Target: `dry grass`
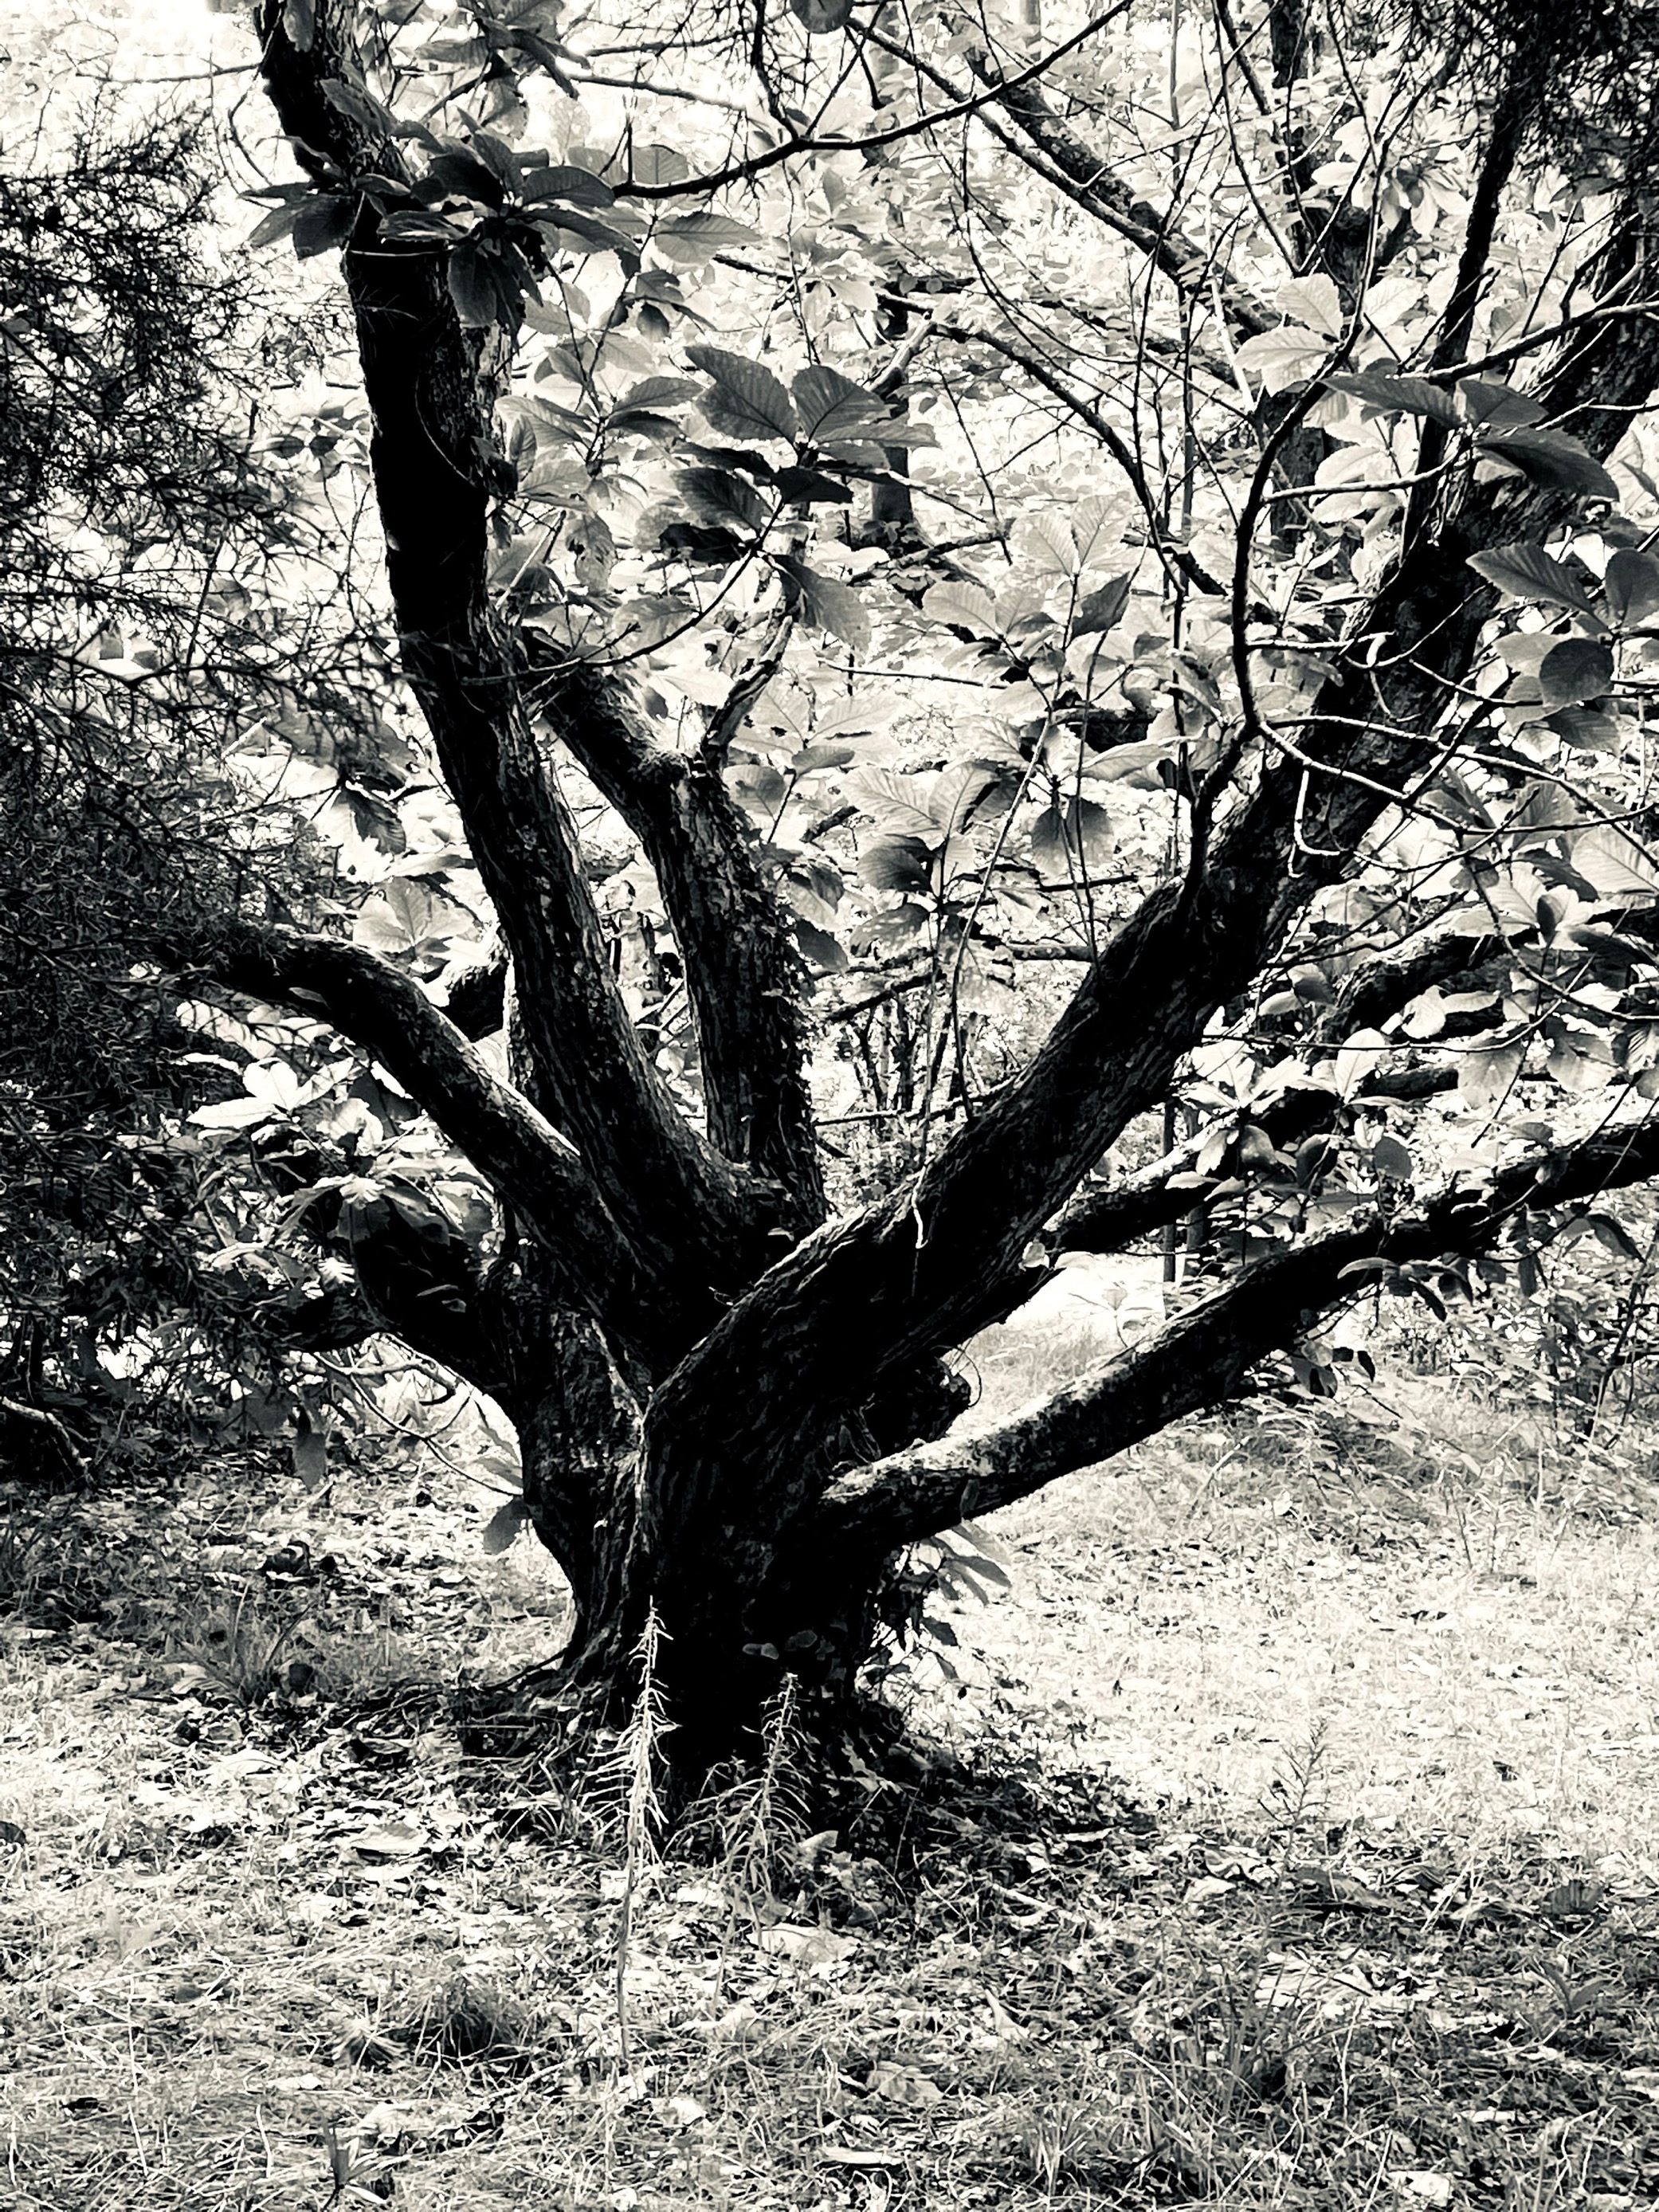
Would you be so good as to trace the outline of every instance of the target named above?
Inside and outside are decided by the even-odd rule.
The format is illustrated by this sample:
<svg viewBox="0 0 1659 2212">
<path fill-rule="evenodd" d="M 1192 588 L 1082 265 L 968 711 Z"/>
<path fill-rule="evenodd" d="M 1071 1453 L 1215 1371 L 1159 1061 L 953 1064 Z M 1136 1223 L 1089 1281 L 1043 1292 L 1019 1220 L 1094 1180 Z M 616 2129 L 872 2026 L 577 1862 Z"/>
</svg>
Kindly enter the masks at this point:
<svg viewBox="0 0 1659 2212">
<path fill-rule="evenodd" d="M 912 1668 L 918 1728 L 974 1752 L 974 1772 L 882 1789 L 831 1838 L 803 1834 L 783 1723 L 770 1761 L 704 1823 L 711 1867 L 636 1848 L 630 1892 L 624 1827 L 603 1833 L 461 1750 L 435 1678 L 484 1677 L 546 1653 L 564 1614 L 557 1579 L 527 1547 L 486 1559 L 459 1486 L 418 1493 L 392 1470 L 342 1472 L 326 1505 L 272 1482 L 228 1515 L 212 1500 L 94 1507 L 55 1534 L 57 1580 L 89 1618 L 20 1608 L 0 1635 L 0 1812 L 27 1839 L 0 1845 L 0 2205 L 7 2212 L 286 2212 L 386 2203 L 419 2212 L 592 2207 L 619 2212 L 811 2212 L 1173 2202 L 1414 2212 L 1442 2203 L 1625 2212 L 1659 2190 L 1659 1871 L 1655 1870 L 1652 1532 L 1603 1465 L 1577 1464 L 1424 1383 L 1371 1425 L 1291 1407 L 1248 1428 L 1208 1420 L 1004 1516 L 1016 1589 L 1003 1602 L 950 1612 L 959 1646 Z M 981 1345 L 988 1390 L 1020 1396 L 1073 1355 L 1053 1330 Z M 619 2036 L 618 1942 L 626 1904 L 628 2061 Z"/>
<path fill-rule="evenodd" d="M 1648 1599 L 1659 1577 L 1659 1524 L 1642 1511 L 1642 1492 L 1601 1454 L 1432 1379 L 1393 1377 L 1330 1412 L 1309 1404 L 1191 1423 L 1116 1462 L 1058 1483 L 994 1523 L 1018 1561 L 1018 1602 L 952 1620 L 992 1683 L 1000 1674 L 1098 1747 L 1113 1770 L 1165 1805 L 1233 1820 L 1269 1816 L 1287 1793 L 1315 1791 L 1329 1818 L 1417 1834 L 1459 1833 L 1475 1852 L 1529 1837 L 1587 1860 L 1619 1859 L 1659 1881 L 1659 1624 Z M 1086 1342 L 1047 1342 L 998 1330 L 979 1346 L 987 1412 L 1035 1394 L 1052 1370 L 1086 1358 Z"/>
</svg>

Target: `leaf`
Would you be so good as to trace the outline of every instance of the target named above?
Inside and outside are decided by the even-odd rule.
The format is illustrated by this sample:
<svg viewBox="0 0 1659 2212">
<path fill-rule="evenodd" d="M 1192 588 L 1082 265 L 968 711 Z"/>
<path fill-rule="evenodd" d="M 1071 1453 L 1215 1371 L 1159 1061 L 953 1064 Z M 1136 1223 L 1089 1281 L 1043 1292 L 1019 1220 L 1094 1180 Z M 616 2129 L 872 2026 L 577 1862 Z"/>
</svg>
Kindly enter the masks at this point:
<svg viewBox="0 0 1659 2212">
<path fill-rule="evenodd" d="M 857 1938 L 823 1928 L 784 1924 L 763 1929 L 758 1940 L 761 1950 L 794 1964 L 810 1966 L 836 1963 L 850 1957 L 857 1948 Z"/>
<path fill-rule="evenodd" d="M 848 484 L 812 470 L 794 466 L 785 466 L 775 471 L 772 480 L 778 492 L 788 501 L 808 504 L 821 503 L 851 503 L 852 493 Z"/>
<path fill-rule="evenodd" d="M 1325 380 L 1330 388 L 1361 399 L 1364 404 L 1389 411 L 1402 411 L 1431 417 L 1449 427 L 1457 427 L 1462 419 L 1451 393 L 1425 379 L 1364 373 L 1333 374 Z"/>
<path fill-rule="evenodd" d="M 498 1556 L 507 1552 L 532 1520 L 528 1502 L 521 1496 L 507 1498 L 485 1525 L 481 1534 L 482 1548 L 488 1556 Z"/>
<path fill-rule="evenodd" d="M 1597 1212 L 1588 1217 L 1589 1224 L 1598 1242 L 1614 1256 L 1637 1262 L 1642 1259 L 1641 1252 L 1620 1224 L 1611 1216 Z"/>
<path fill-rule="evenodd" d="M 769 519 L 769 508 L 760 495 L 746 479 L 727 471 L 704 467 L 678 471 L 675 483 L 696 520 L 708 525 L 733 521 L 751 531 L 761 531 Z"/>
<path fill-rule="evenodd" d="M 684 181 L 690 173 L 690 164 L 687 156 L 677 148 L 653 143 L 631 146 L 627 157 L 627 173 L 631 182 L 659 188 Z"/>
<path fill-rule="evenodd" d="M 1171 741 L 1164 739 L 1151 739 L 1115 747 L 1085 763 L 1085 772 L 1093 780 L 1113 781 L 1125 781 L 1138 788 L 1155 790 L 1164 787 L 1158 768 L 1171 758 Z"/>
<path fill-rule="evenodd" d="M 797 419 L 788 393 L 769 369 L 708 343 L 688 347 L 688 359 L 714 379 L 714 385 L 699 400 L 702 413 L 712 427 L 726 435 L 793 440 L 797 433 Z"/>
<path fill-rule="evenodd" d="M 315 0 L 285 0 L 283 14 L 283 24 L 285 33 L 297 52 L 303 54 L 311 52 L 315 34 Z"/>
<path fill-rule="evenodd" d="M 1547 410 L 1540 402 L 1498 379 L 1473 378 L 1461 380 L 1457 388 L 1465 416 L 1473 424 L 1484 426 L 1490 431 L 1524 428 L 1545 420 Z"/>
<path fill-rule="evenodd" d="M 1274 302 L 1281 313 L 1332 339 L 1342 337 L 1346 325 L 1340 293 L 1333 278 L 1322 273 L 1287 283 L 1280 287 Z"/>
<path fill-rule="evenodd" d="M 364 903 L 353 921 L 353 941 L 387 956 L 428 952 L 446 945 L 468 927 L 469 918 L 459 906 L 435 897 L 414 878 L 400 878 L 389 881 L 383 890 Z"/>
<path fill-rule="evenodd" d="M 652 243 L 671 260 L 690 265 L 703 264 L 719 252 L 731 247 L 758 246 L 761 242 L 760 234 L 745 222 L 705 210 L 674 217 L 659 224 L 652 234 Z"/>
<path fill-rule="evenodd" d="M 1417 1170 L 1411 1152 L 1392 1135 L 1383 1134 L 1371 1148 L 1370 1157 L 1373 1170 L 1378 1176 L 1401 1182 L 1412 1182 Z"/>
<path fill-rule="evenodd" d="M 1328 349 L 1312 341 L 1304 332 L 1290 329 L 1256 335 L 1237 348 L 1235 358 L 1238 363 L 1255 375 L 1270 394 L 1279 392 L 1315 374 L 1327 357 Z"/>
<path fill-rule="evenodd" d="M 328 1473 L 327 1438 L 325 1433 L 310 1426 L 307 1422 L 289 1438 L 290 1455 L 295 1476 L 307 1491 L 316 1492 L 326 1485 Z"/>
<path fill-rule="evenodd" d="M 1131 592 L 1133 574 L 1127 573 L 1114 579 L 1086 595 L 1076 610 L 1071 627 L 1073 638 L 1109 631 L 1121 621 Z"/>
<path fill-rule="evenodd" d="M 1599 825 L 1569 841 L 1572 867 L 1589 882 L 1600 899 L 1627 900 L 1635 896 L 1651 898 L 1659 889 L 1659 868 L 1630 833 L 1613 825 Z"/>
<path fill-rule="evenodd" d="M 1507 1098 L 1522 1070 L 1525 1057 L 1525 1044 L 1516 1043 L 1483 1052 L 1470 1052 L 1460 1061 L 1458 1089 L 1463 1102 L 1475 1111 L 1484 1111 L 1497 1108 Z"/>
<path fill-rule="evenodd" d="M 1620 623 L 1640 623 L 1659 609 L 1659 560 L 1648 552 L 1621 548 L 1609 559 L 1605 578 L 1607 603 L 1615 620 Z"/>
<path fill-rule="evenodd" d="M 793 580 L 799 593 L 801 610 L 808 623 L 842 640 L 856 654 L 866 648 L 872 630 L 869 618 L 856 592 L 843 582 L 823 575 L 790 558 L 780 564 Z"/>
<path fill-rule="evenodd" d="M 1259 1173 L 1269 1171 L 1280 1164 L 1271 1139 L 1264 1130 L 1254 1123 L 1247 1123 L 1239 1131 L 1237 1142 L 1237 1162 L 1240 1169 Z"/>
<path fill-rule="evenodd" d="M 615 204 L 616 194 L 610 185 L 592 172 L 571 164 L 533 167 L 523 173 L 518 187 L 518 197 L 528 204 L 556 203 L 591 208 L 608 208 Z"/>
<path fill-rule="evenodd" d="M 409 1822 L 395 1819 L 378 1826 L 368 1827 L 347 1838 L 355 1850 L 362 1856 L 393 1858 L 418 1856 L 428 1848 L 425 1837 Z"/>
<path fill-rule="evenodd" d="M 842 28 L 852 15 L 852 0 L 789 0 L 791 10 L 810 33 L 815 35 L 824 35 Z"/>
<path fill-rule="evenodd" d="M 1071 798 L 1061 806 L 1053 804 L 1045 809 L 1031 835 L 1032 859 L 1052 875 L 1087 874 L 1109 854 L 1115 842 L 1112 819 L 1106 809 L 1088 799 Z"/>
<path fill-rule="evenodd" d="M 794 925 L 795 935 L 803 952 L 812 965 L 822 973 L 840 973 L 848 966 L 848 952 L 836 938 L 804 918 L 797 918 Z"/>
<path fill-rule="evenodd" d="M 1364 1029 L 1353 1032 L 1334 1057 L 1332 1073 L 1333 1085 L 1344 1102 L 1352 1098 L 1361 1085 L 1378 1067 L 1382 1054 L 1389 1048 L 1389 1040 L 1375 1029 Z"/>
<path fill-rule="evenodd" d="M 1517 467 L 1528 479 L 1545 487 L 1614 501 L 1619 498 L 1617 485 L 1604 467 L 1579 441 L 1554 430 L 1519 429 L 1483 438 L 1479 451 L 1495 455 Z"/>
<path fill-rule="evenodd" d="M 267 212 L 243 244 L 246 251 L 257 251 L 290 234 L 309 204 L 310 196 L 308 188 L 302 195 L 298 195 Z"/>
<path fill-rule="evenodd" d="M 914 838 L 931 848 L 939 842 L 939 830 L 929 805 L 933 781 L 926 776 L 907 775 L 878 767 L 854 770 L 843 780 L 847 796 L 869 815 L 877 831 L 884 836 Z"/>
<path fill-rule="evenodd" d="M 1030 852 L 1034 864 L 1049 877 L 1061 876 L 1066 872 L 1068 858 L 1064 819 L 1059 805 L 1052 801 L 1042 811 L 1030 831 Z"/>
<path fill-rule="evenodd" d="M 1040 574 L 1068 578 L 1078 572 L 1077 549 L 1066 519 L 1059 513 L 1047 512 L 1030 516 L 1018 525 L 1013 534 L 1013 549 L 1019 556 Z"/>
<path fill-rule="evenodd" d="M 1536 545 L 1518 541 L 1498 549 L 1469 556 L 1468 564 L 1486 580 L 1517 599 L 1550 603 L 1600 621 L 1595 605 L 1573 573 Z"/>
<path fill-rule="evenodd" d="M 1562 641 L 1546 654 L 1540 665 L 1538 679 L 1542 702 L 1550 708 L 1578 705 L 1601 698 L 1612 687 L 1614 672 L 1613 655 L 1607 645 L 1598 641 L 1574 636 Z"/>
<path fill-rule="evenodd" d="M 931 586 L 921 599 L 922 612 L 937 622 L 969 629 L 978 635 L 993 637 L 999 634 L 997 618 L 993 603 L 988 592 L 975 584 L 944 582 Z"/>
<path fill-rule="evenodd" d="M 860 434 L 873 422 L 884 420 L 889 411 L 885 403 L 832 367 L 816 363 L 800 370 L 792 380 L 791 390 L 803 438 L 819 442 Z"/>
<path fill-rule="evenodd" d="M 241 1097 L 207 1105 L 193 1110 L 186 1118 L 191 1125 L 210 1129 L 238 1129 L 252 1127 L 273 1117 L 273 1109 L 270 1103 L 250 1097 Z"/>
<path fill-rule="evenodd" d="M 363 85 L 331 78 L 321 83 L 321 93 L 329 105 L 368 131 L 387 137 L 396 134 L 396 118 L 386 106 L 368 93 Z"/>
<path fill-rule="evenodd" d="M 453 303 L 464 326 L 473 329 L 515 328 L 522 314 L 522 295 L 501 258 L 468 239 L 452 248 L 447 258 L 447 284 Z"/>
<path fill-rule="evenodd" d="M 356 203 L 351 198 L 340 195 L 316 194 L 301 210 L 292 226 L 293 244 L 298 258 L 309 258 L 344 246 L 349 236 L 355 218 Z"/>
<path fill-rule="evenodd" d="M 860 852 L 859 861 L 859 879 L 871 889 L 890 891 L 926 890 L 931 879 L 931 860 L 927 845 L 918 837 L 881 838 Z"/>
</svg>

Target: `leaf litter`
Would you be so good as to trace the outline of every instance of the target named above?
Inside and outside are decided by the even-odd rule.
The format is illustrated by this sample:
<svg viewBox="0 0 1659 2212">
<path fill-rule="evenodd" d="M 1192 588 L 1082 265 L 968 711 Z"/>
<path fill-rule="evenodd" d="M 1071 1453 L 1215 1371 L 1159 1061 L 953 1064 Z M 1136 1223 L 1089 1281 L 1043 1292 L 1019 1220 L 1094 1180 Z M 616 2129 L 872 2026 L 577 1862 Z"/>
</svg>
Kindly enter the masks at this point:
<svg viewBox="0 0 1659 2212">
<path fill-rule="evenodd" d="M 455 2212 L 507 2203 L 720 2208 L 1196 2202 L 1444 2206 L 1513 2198 L 1619 2212 L 1659 2192 L 1659 1875 L 1631 1851 L 1576 1858 L 1555 1835 L 1498 1819 L 1508 1784 L 1462 1826 L 1354 1813 L 1340 1781 L 1284 1759 L 1253 1804 L 1194 1777 L 1159 1796 L 1125 1737 L 1156 1732 L 1156 1699 L 1076 1697 L 1080 1638 L 1131 1628 L 1146 1670 L 1203 1614 L 1217 1679 L 1229 1637 L 1260 1664 L 1257 1612 L 1241 1553 L 1291 1525 L 1312 1581 L 1401 1604 L 1442 1570 L 1439 1529 L 1370 1480 L 1320 1534 L 1307 1496 L 1238 1498 L 1188 1525 L 1122 1523 L 1126 1477 L 1097 1474 L 1036 1509 L 1042 1551 L 1009 1519 L 1012 1591 L 951 1603 L 953 1681 L 923 1655 L 909 1668 L 916 1771 L 877 1778 L 836 1829 L 764 1838 L 762 1856 L 647 1857 L 635 1878 L 626 1973 L 630 2063 L 618 2048 L 615 1975 L 623 1887 L 618 1840 L 520 1762 L 465 1752 L 454 1689 L 543 1658 L 556 1638 L 560 1599 L 538 1561 L 480 1548 L 478 1516 L 367 1463 L 320 1504 L 241 1470 L 237 1528 L 207 1493 L 87 1499 L 58 1543 L 101 1596 L 91 1620 L 15 1605 L 1 1659 L 0 2063 L 7 2074 L 7 2205 L 28 2212 L 386 2203 Z M 313 1671 L 246 1683 L 264 1647 L 224 1648 L 240 1613 Z M 1261 1716 L 1224 1680 L 1237 1725 L 1218 1758 L 1246 1753 Z M 1169 1699 L 1163 1769 L 1181 1775 L 1194 1732 Z M 1345 1686 L 1348 1732 L 1389 1724 L 1360 1680 Z M 1629 1728 L 1607 1769 L 1648 1758 Z M 1202 1456 L 1210 1433 L 1192 1424 L 1170 1449 Z"/>
</svg>

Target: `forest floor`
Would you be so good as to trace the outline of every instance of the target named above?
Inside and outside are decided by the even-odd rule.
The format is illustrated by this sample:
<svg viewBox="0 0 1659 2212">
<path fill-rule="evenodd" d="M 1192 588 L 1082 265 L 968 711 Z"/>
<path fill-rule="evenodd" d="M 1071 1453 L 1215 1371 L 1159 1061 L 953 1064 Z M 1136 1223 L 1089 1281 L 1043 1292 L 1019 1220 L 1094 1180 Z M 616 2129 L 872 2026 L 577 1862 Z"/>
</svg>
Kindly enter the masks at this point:
<svg viewBox="0 0 1659 2212">
<path fill-rule="evenodd" d="M 975 1551 L 993 1599 L 936 1606 L 944 1630 L 904 1670 L 915 1734 L 934 1754 L 912 1786 L 871 1778 L 867 1805 L 834 1832 L 805 1837 L 791 1813 L 787 1741 L 771 1775 L 709 1811 L 696 1850 L 638 1854 L 623 1942 L 627 1824 L 602 1803 L 574 1806 L 541 1765 L 471 1755 L 458 1731 L 456 1692 L 546 1656 L 564 1612 L 556 1578 L 527 1542 L 489 1557 L 479 1534 L 494 1503 L 454 1477 L 365 1454 L 308 1489 L 274 1461 L 11 1509 L 0 1534 L 0 2199 L 6 2212 L 538 2208 L 832 2212 L 1049 2203 L 1628 2209 L 1659 2197 L 1659 1546 L 1641 1447 L 1553 1447 L 1532 1426 L 1441 1386 L 1397 1384 L 1380 1407 L 1289 1407 L 1197 1422 L 999 1518 Z M 988 1397 L 1018 1398 L 1066 1348 L 1003 1333 L 982 1352 Z"/>
</svg>

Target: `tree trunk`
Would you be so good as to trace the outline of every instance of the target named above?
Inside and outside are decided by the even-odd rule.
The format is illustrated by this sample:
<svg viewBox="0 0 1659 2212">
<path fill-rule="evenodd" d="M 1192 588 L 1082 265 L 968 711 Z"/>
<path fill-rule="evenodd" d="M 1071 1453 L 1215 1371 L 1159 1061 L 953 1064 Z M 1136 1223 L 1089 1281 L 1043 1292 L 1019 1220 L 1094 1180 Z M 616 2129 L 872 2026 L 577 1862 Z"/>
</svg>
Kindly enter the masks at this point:
<svg viewBox="0 0 1659 2212">
<path fill-rule="evenodd" d="M 526 1504 L 534 1530 L 568 1578 L 575 1613 L 556 1672 L 562 1686 L 606 1724 L 620 1725 L 639 1689 L 635 1653 L 653 1611 L 663 1636 L 657 1685 L 675 1728 L 667 1756 L 679 1787 L 691 1787 L 717 1761 L 754 1749 L 763 1707 L 793 1674 L 806 1730 L 826 1746 L 887 1732 L 860 1679 L 886 1629 L 897 1626 L 902 1597 L 892 1548 L 818 1547 L 799 1540 L 800 1504 L 854 1465 L 941 1437 L 971 1399 L 970 1384 L 943 1364 L 926 1364 L 862 1406 L 793 1420 L 764 1374 L 746 1373 L 732 1393 L 729 1435 L 706 1427 L 696 1439 L 694 1479 L 646 1373 L 621 1370 L 599 1329 L 567 1299 L 555 1268 L 532 1247 L 503 1267 L 491 1290 L 501 1357 L 514 1379 L 501 1394 L 519 1434 Z M 757 1512 L 750 1478 L 759 1433 L 773 1466 L 772 1510 Z"/>
</svg>

